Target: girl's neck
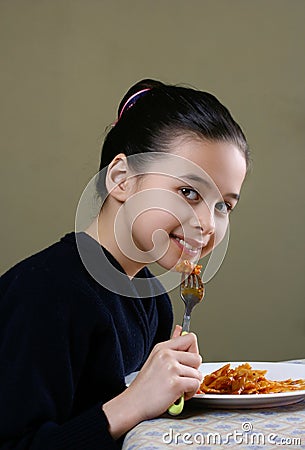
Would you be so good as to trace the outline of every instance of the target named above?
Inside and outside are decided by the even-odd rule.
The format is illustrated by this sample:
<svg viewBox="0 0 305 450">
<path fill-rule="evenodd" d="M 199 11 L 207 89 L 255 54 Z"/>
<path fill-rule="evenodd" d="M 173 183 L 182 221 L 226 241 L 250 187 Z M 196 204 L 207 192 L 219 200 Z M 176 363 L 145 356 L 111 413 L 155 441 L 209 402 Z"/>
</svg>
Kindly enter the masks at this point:
<svg viewBox="0 0 305 450">
<path fill-rule="evenodd" d="M 126 256 L 121 250 L 118 244 L 114 231 L 114 225 L 117 212 L 117 208 L 113 207 L 115 205 L 110 205 L 106 201 L 98 216 L 85 231 L 88 235 L 94 239 L 108 251 L 117 261 L 122 267 L 131 280 L 145 265 L 144 263 L 134 261 Z M 131 233 L 127 225 L 124 230 L 120 230 L 120 239 L 130 239 L 129 235 L 124 238 L 124 234 Z"/>
</svg>

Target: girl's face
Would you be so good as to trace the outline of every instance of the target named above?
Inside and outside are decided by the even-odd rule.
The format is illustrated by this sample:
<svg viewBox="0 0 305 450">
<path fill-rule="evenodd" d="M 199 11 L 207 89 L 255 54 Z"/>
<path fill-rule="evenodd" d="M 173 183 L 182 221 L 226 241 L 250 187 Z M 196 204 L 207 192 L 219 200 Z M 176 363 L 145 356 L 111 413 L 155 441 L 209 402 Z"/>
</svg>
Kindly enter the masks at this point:
<svg viewBox="0 0 305 450">
<path fill-rule="evenodd" d="M 124 219 L 129 222 L 131 236 L 139 255 L 139 261 L 147 262 L 155 261 L 165 269 L 170 270 L 180 261 L 186 259 L 196 262 L 211 251 L 224 237 L 229 221 L 230 210 L 235 209 L 246 172 L 246 164 L 244 156 L 234 144 L 226 142 L 211 142 L 189 137 L 175 138 L 170 147 L 170 151 L 161 158 L 156 157 L 146 168 L 144 174 L 134 178 L 134 184 L 131 195 L 124 203 Z M 137 252 L 130 258 L 136 260 Z"/>
</svg>

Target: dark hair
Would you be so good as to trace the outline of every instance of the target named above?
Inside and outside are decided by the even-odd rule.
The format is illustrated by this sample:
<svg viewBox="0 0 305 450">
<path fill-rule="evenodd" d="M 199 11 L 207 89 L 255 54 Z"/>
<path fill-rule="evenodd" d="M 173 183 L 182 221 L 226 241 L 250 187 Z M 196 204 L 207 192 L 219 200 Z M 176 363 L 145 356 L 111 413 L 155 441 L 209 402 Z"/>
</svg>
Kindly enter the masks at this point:
<svg viewBox="0 0 305 450">
<path fill-rule="evenodd" d="M 130 88 L 121 101 L 118 110 L 118 121 L 112 126 L 105 139 L 102 150 L 100 170 L 106 167 L 118 153 L 123 153 L 127 156 L 135 154 L 154 152 L 166 152 L 173 138 L 186 134 L 194 134 L 203 139 L 210 141 L 226 141 L 235 144 L 244 155 L 248 168 L 250 161 L 249 148 L 245 137 L 240 127 L 235 121 L 226 107 L 212 94 L 187 87 L 165 84 L 159 81 L 144 79 Z M 97 192 L 102 193 L 105 189 L 105 176 L 101 176 L 97 183 Z M 140 95 L 135 97 L 129 102 L 130 97 L 143 90 Z"/>
</svg>

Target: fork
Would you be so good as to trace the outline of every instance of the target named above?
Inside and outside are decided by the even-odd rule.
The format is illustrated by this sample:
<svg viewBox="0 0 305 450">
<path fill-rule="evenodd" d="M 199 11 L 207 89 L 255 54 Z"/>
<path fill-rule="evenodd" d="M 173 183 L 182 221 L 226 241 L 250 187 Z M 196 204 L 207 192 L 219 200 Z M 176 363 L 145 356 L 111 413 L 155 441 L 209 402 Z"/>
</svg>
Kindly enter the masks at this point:
<svg viewBox="0 0 305 450">
<path fill-rule="evenodd" d="M 199 275 L 192 273 L 185 278 L 185 274 L 182 274 L 182 280 L 180 286 L 180 295 L 185 305 L 185 309 L 183 318 L 181 335 L 189 333 L 190 327 L 191 314 L 194 307 L 202 301 L 204 296 L 204 286 L 202 280 Z M 179 399 L 168 408 L 168 413 L 174 416 L 178 415 L 182 412 L 184 405 L 184 396 L 182 395 Z"/>
</svg>

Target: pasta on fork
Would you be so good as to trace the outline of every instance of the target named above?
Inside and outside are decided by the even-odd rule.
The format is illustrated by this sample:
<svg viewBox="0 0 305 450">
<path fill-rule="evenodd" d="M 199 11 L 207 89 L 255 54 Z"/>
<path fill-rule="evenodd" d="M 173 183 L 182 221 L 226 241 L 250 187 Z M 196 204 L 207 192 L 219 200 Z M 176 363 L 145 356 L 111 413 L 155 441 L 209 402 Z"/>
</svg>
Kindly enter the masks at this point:
<svg viewBox="0 0 305 450">
<path fill-rule="evenodd" d="M 202 265 L 199 265 L 192 262 L 188 260 L 184 260 L 180 262 L 175 266 L 175 270 L 183 274 L 190 274 L 192 273 L 196 275 L 200 275 L 201 269 L 202 269 Z"/>
</svg>

